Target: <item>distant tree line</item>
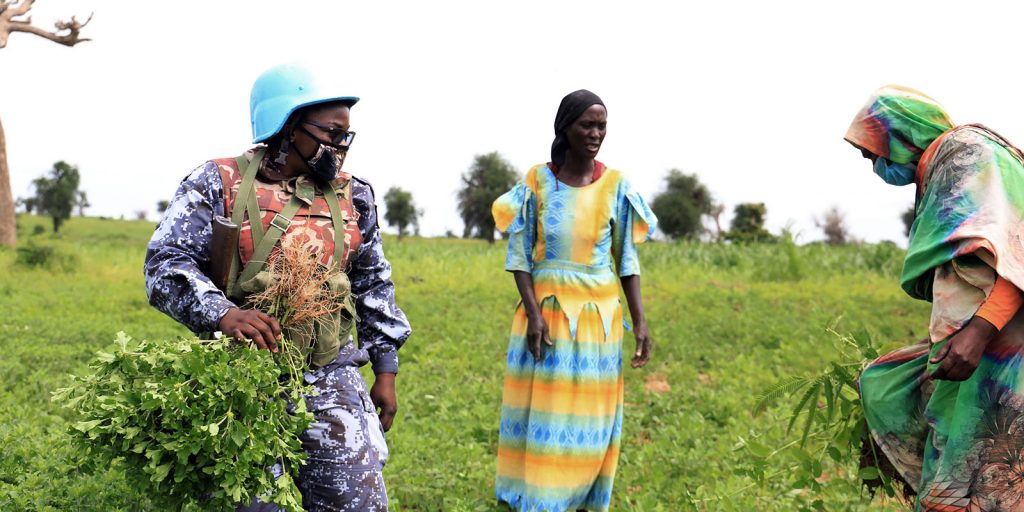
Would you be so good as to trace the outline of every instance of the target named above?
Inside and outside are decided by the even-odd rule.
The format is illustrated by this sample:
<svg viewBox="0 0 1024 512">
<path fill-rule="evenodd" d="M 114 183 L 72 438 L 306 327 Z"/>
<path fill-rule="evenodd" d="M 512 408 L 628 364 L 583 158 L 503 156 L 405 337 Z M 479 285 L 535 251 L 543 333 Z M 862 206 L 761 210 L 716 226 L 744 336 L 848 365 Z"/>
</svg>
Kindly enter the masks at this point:
<svg viewBox="0 0 1024 512">
<path fill-rule="evenodd" d="M 735 243 L 772 242 L 777 238 L 767 231 L 764 226 L 767 209 L 764 203 L 741 203 L 734 207 L 732 220 L 728 231 L 722 231 L 721 216 L 725 211 L 725 205 L 715 202 L 709 190 L 694 174 L 685 174 L 677 169 L 670 169 L 664 178 L 664 189 L 655 195 L 650 206 L 658 218 L 660 230 L 669 238 L 699 240 L 710 234 L 711 240 L 718 242 L 727 241 Z M 704 224 L 705 217 L 713 221 L 715 229 L 711 234 Z"/>
<path fill-rule="evenodd" d="M 727 206 L 716 201 L 707 187 L 693 174 L 686 174 L 677 169 L 669 169 L 664 179 L 664 188 L 652 198 L 651 207 L 658 218 L 660 231 L 672 239 L 710 240 L 716 242 L 743 243 L 769 243 L 777 241 L 780 236 L 771 234 L 765 227 L 767 208 L 764 202 L 748 202 L 735 205 L 729 228 L 723 231 L 722 218 Z M 484 239 L 493 242 L 495 238 L 495 228 L 490 206 L 495 199 L 515 185 L 520 178 L 514 167 L 495 152 L 475 156 L 472 164 L 461 177 L 461 185 L 457 193 L 457 207 L 464 224 L 463 237 Z M 845 213 L 833 206 L 814 221 L 825 235 L 825 242 L 832 245 L 841 245 L 854 241 L 845 222 Z M 414 209 L 403 207 L 404 214 L 408 219 Z M 705 227 L 705 219 L 714 225 L 713 231 Z M 412 201 L 410 193 L 408 203 Z"/>
<path fill-rule="evenodd" d="M 721 218 L 726 209 L 724 204 L 716 202 L 708 188 L 693 174 L 686 174 L 677 169 L 669 169 L 664 178 L 664 187 L 652 198 L 651 207 L 658 218 L 660 231 L 669 239 L 740 243 L 772 243 L 780 238 L 764 228 L 768 209 L 763 202 L 739 203 L 733 207 L 733 215 L 727 230 L 722 229 Z M 513 166 L 495 152 L 475 156 L 471 166 L 460 176 L 461 186 L 456 194 L 456 206 L 464 225 L 462 237 L 484 239 L 493 244 L 496 230 L 491 211 L 493 201 L 514 186 L 521 179 Z M 51 216 L 54 233 L 58 231 L 75 209 L 80 217 L 90 205 L 86 193 L 79 189 L 80 177 L 79 168 L 64 161 L 57 161 L 51 170 L 33 181 L 34 195 L 16 200 L 24 212 Z M 385 210 L 384 220 L 397 231 L 400 240 L 410 233 L 418 235 L 423 210 L 416 205 L 412 193 L 399 187 L 391 187 L 383 198 Z M 813 221 L 823 231 L 827 245 L 841 245 L 854 242 L 845 221 L 845 214 L 834 205 Z M 901 217 L 908 237 L 914 220 L 914 211 L 912 207 L 902 213 Z M 169 201 L 159 200 L 156 211 L 163 214 L 169 206 Z M 134 214 L 140 220 L 146 219 L 146 212 L 140 210 Z M 446 236 L 456 236 L 448 229 Z M 704 226 L 713 223 L 713 230 Z"/>
</svg>

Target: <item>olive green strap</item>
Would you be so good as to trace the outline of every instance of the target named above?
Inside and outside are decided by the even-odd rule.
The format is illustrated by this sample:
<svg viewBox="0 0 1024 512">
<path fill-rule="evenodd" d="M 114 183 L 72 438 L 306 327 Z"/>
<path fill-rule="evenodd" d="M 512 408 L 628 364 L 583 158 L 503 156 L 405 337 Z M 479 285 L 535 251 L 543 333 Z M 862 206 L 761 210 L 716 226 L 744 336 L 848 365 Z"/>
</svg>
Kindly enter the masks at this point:
<svg viewBox="0 0 1024 512">
<path fill-rule="evenodd" d="M 284 233 L 288 230 L 293 218 L 304 203 L 294 194 L 283 210 L 272 219 L 266 233 L 258 242 L 254 238 L 254 251 L 250 260 L 245 266 L 238 278 L 238 283 L 244 283 L 256 275 L 264 266 L 269 255 Z"/>
<path fill-rule="evenodd" d="M 239 188 L 232 214 L 232 220 L 237 225 L 241 225 L 243 211 L 248 214 L 254 241 L 263 238 L 264 230 L 257 197 L 255 193 L 254 184 L 265 150 L 261 148 L 251 161 L 246 161 L 243 155 L 236 158 L 236 162 L 240 171 L 244 168 L 243 180 Z M 238 212 L 239 219 L 235 219 L 235 212 Z"/>
<path fill-rule="evenodd" d="M 242 179 L 234 201 L 231 216 L 233 222 L 237 225 L 241 225 L 244 219 L 249 196 L 255 196 L 254 184 L 260 163 L 265 153 L 265 149 L 260 149 L 254 156 L 252 160 L 247 161 L 243 155 L 236 158 L 236 164 L 240 172 L 242 172 Z"/>
<path fill-rule="evenodd" d="M 264 235 L 264 228 L 262 222 L 262 216 L 257 197 L 255 193 L 249 194 L 246 206 L 246 210 L 250 221 L 250 226 L 254 240 L 262 239 Z"/>
<path fill-rule="evenodd" d="M 250 198 L 256 201 L 254 183 L 261 162 L 265 154 L 266 149 L 259 149 L 251 160 L 247 161 L 243 155 L 236 158 L 236 164 L 239 171 L 243 173 L 241 182 L 236 194 L 231 214 L 232 222 L 238 226 L 242 226 Z M 241 264 L 237 244 L 233 252 L 232 263 L 228 278 L 227 290 L 229 297 L 240 298 L 242 294 L 236 288 L 238 282 L 237 277 Z M 258 229 L 262 234 L 262 218 L 257 207 L 255 213 L 249 210 L 250 226 L 254 236 Z"/>
<path fill-rule="evenodd" d="M 335 246 L 334 255 L 334 265 L 338 270 L 343 271 L 342 264 L 342 259 L 348 248 L 346 242 L 345 232 L 347 224 L 343 217 L 340 205 L 338 201 L 338 191 L 332 182 L 330 186 L 331 197 L 327 197 L 327 191 L 324 191 L 325 199 L 329 207 L 334 231 L 334 242 Z M 346 187 L 350 186 L 347 183 Z"/>
</svg>

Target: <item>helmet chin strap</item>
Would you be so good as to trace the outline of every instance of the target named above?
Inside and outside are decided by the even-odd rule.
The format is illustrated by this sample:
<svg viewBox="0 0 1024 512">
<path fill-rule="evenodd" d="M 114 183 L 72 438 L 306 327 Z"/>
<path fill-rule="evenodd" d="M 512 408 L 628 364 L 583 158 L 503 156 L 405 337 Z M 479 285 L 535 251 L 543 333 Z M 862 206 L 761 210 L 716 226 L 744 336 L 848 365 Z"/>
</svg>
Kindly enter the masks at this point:
<svg viewBox="0 0 1024 512">
<path fill-rule="evenodd" d="M 284 166 L 287 159 L 290 146 L 288 137 L 282 137 L 281 141 L 277 150 L 277 155 L 274 161 L 276 165 Z"/>
</svg>

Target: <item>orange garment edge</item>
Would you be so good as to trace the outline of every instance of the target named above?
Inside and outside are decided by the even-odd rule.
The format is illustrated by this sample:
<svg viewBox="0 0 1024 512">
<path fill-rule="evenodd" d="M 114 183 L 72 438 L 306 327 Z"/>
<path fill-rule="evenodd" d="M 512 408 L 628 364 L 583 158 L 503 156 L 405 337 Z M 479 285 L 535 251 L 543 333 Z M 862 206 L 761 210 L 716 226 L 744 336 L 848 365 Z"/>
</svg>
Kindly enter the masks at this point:
<svg viewBox="0 0 1024 512">
<path fill-rule="evenodd" d="M 975 315 L 988 321 L 1000 330 L 1004 327 L 1017 312 L 1024 303 L 1020 290 L 1011 283 L 1000 276 L 998 276 L 990 294 Z"/>
</svg>

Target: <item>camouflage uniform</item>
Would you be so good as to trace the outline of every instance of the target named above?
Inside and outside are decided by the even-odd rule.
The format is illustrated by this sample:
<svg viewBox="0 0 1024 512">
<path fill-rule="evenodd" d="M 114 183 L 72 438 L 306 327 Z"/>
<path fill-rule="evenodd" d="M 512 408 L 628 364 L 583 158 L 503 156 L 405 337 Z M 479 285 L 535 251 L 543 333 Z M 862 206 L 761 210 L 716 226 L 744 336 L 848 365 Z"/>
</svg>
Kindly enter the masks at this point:
<svg viewBox="0 0 1024 512">
<path fill-rule="evenodd" d="M 310 510 L 387 510 L 387 497 L 381 471 L 389 453 L 378 417 L 358 368 L 370 361 L 375 373 L 398 373 L 397 351 L 412 332 L 403 312 L 396 306 L 390 266 L 383 253 L 372 190 L 364 181 L 352 180 L 352 197 L 357 216 L 358 229 L 363 241 L 351 256 L 347 273 L 357 302 L 359 348 L 350 342 L 344 346 L 334 362 L 305 374 L 316 392 L 306 402 L 316 418 L 300 439 L 309 457 L 298 482 L 303 494 L 304 507 Z M 213 284 L 204 272 L 208 269 L 213 215 L 229 216 L 224 207 L 224 187 L 217 163 L 210 161 L 199 167 L 183 180 L 148 245 L 145 266 L 147 293 L 152 305 L 197 333 L 216 331 L 223 315 L 235 305 Z M 257 503 L 245 510 L 275 511 L 273 506 Z M 284 190 L 295 190 L 283 183 Z"/>
</svg>

